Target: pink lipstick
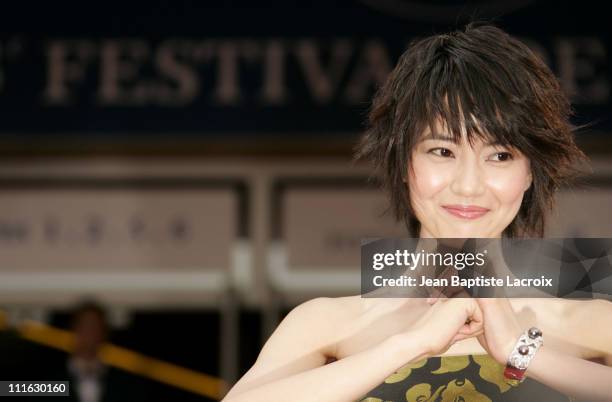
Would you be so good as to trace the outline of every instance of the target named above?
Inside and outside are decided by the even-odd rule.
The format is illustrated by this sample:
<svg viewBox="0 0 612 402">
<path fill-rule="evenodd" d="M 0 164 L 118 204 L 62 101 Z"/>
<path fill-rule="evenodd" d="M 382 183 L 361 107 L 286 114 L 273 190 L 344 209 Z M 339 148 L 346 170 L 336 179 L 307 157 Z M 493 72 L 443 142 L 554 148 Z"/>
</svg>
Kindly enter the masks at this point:
<svg viewBox="0 0 612 402">
<path fill-rule="evenodd" d="M 453 215 L 465 219 L 475 219 L 479 218 L 485 214 L 489 211 L 489 209 L 473 205 L 443 205 L 442 207 L 448 212 Z"/>
</svg>

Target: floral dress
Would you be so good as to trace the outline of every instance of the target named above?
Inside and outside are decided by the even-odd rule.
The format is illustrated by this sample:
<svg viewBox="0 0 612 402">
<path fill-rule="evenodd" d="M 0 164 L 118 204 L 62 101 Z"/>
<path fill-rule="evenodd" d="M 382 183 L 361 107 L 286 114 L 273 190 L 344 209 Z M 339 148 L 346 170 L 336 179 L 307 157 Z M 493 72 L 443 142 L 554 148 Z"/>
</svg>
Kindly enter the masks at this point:
<svg viewBox="0 0 612 402">
<path fill-rule="evenodd" d="M 357 402 L 451 402 L 522 401 L 554 402 L 561 401 L 568 402 L 572 399 L 528 377 L 523 382 L 516 386 L 512 386 L 506 382 L 503 375 L 504 367 L 487 354 L 469 355 L 434 357 L 429 358 L 405 365 L 386 378 L 384 382 L 369 392 Z"/>
</svg>

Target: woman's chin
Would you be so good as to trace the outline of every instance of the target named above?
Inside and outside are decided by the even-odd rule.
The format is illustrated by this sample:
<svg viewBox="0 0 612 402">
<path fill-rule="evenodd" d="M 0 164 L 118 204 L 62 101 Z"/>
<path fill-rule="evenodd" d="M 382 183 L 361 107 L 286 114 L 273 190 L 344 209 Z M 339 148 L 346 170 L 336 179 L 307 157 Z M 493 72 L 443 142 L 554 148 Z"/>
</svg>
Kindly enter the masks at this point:
<svg viewBox="0 0 612 402">
<path fill-rule="evenodd" d="M 492 226 L 498 227 L 499 223 L 489 219 L 485 221 L 478 219 L 471 220 L 454 218 L 448 219 L 439 215 L 438 219 L 421 225 L 423 229 L 420 237 L 445 238 L 489 238 L 500 237 L 496 234 L 502 231 L 492 230 Z"/>
<path fill-rule="evenodd" d="M 487 228 L 479 227 L 480 225 L 467 224 L 469 225 L 452 225 L 448 224 L 443 231 L 441 231 L 433 237 L 440 238 L 485 238 L 494 237 L 491 233 Z"/>
</svg>

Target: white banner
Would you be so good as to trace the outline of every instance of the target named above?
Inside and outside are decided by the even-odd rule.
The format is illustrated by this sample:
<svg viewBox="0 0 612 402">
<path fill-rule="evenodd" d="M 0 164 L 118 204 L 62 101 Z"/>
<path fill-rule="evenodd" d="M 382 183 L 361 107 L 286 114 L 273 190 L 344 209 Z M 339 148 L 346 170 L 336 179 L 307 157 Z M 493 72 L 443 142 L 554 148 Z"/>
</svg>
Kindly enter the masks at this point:
<svg viewBox="0 0 612 402">
<path fill-rule="evenodd" d="M 230 263 L 230 252 L 237 236 L 237 196 L 231 188 L 213 189 L 80 189 L 2 190 L 0 194 L 0 273 L 31 272 L 57 273 L 70 272 L 110 273 L 176 272 L 227 269 Z"/>
</svg>

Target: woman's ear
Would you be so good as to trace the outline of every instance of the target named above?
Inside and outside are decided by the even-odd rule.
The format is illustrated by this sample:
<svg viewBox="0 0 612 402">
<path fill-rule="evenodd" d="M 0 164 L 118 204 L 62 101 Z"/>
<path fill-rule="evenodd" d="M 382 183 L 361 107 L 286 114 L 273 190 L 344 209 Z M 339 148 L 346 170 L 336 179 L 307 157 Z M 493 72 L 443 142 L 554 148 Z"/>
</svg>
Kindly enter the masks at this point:
<svg viewBox="0 0 612 402">
<path fill-rule="evenodd" d="M 532 183 L 533 179 L 533 178 L 531 171 L 528 175 L 525 186 L 524 191 L 527 191 L 530 187 Z"/>
</svg>

